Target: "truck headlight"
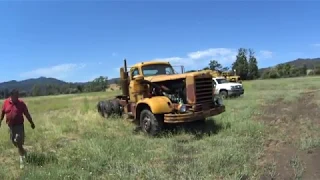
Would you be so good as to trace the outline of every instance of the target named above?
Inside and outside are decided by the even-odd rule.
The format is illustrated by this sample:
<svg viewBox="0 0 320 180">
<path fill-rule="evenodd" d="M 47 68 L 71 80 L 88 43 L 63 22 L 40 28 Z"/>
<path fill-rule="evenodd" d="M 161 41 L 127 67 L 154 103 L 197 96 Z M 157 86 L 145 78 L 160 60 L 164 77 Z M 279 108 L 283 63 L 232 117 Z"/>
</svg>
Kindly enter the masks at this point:
<svg viewBox="0 0 320 180">
<path fill-rule="evenodd" d="M 231 90 L 234 90 L 235 88 L 235 86 L 231 86 Z"/>
<path fill-rule="evenodd" d="M 179 110 L 181 113 L 185 113 L 187 110 L 187 109 L 186 105 L 182 104 L 179 109 Z"/>
</svg>

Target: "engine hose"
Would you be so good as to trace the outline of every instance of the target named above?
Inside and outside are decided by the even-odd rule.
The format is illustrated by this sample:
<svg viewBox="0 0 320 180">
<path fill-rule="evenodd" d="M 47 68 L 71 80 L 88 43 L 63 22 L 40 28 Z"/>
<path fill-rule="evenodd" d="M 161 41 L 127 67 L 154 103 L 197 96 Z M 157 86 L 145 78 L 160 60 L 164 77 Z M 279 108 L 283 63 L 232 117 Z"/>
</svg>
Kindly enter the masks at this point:
<svg viewBox="0 0 320 180">
<path fill-rule="evenodd" d="M 147 84 L 148 84 L 153 87 L 159 90 L 161 90 L 167 93 L 170 93 L 172 91 L 163 88 L 157 84 L 149 81 L 147 80 L 143 80 L 140 82 Z"/>
</svg>

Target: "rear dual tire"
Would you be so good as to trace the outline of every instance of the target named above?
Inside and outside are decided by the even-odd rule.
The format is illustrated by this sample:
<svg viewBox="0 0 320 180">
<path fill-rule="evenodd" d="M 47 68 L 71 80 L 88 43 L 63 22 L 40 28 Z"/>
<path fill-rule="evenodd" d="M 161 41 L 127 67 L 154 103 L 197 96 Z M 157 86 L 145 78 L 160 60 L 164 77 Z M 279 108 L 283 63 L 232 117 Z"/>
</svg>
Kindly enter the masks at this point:
<svg viewBox="0 0 320 180">
<path fill-rule="evenodd" d="M 99 113 L 102 117 L 107 118 L 113 114 L 115 114 L 121 116 L 122 113 L 121 106 L 118 99 L 114 99 L 112 100 L 108 100 L 106 101 L 101 105 L 99 102 L 98 106 L 100 105 L 100 107 L 98 107 L 98 110 Z"/>
<path fill-rule="evenodd" d="M 118 99 L 113 99 L 112 101 L 111 99 L 112 109 L 112 113 L 116 114 L 117 115 L 121 116 L 122 112 L 121 111 L 121 107 L 120 103 Z"/>
</svg>

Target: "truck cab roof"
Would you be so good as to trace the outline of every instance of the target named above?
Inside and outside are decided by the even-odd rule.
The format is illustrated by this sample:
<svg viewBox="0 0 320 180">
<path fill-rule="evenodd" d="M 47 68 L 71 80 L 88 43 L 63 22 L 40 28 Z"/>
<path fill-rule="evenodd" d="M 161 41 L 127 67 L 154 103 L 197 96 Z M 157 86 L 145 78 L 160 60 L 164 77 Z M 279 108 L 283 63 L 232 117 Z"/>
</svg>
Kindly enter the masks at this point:
<svg viewBox="0 0 320 180">
<path fill-rule="evenodd" d="M 165 65 L 172 65 L 168 62 L 164 61 L 149 61 L 145 62 L 142 62 L 134 64 L 132 67 L 140 67 L 146 65 L 160 65 L 158 64 Z"/>
</svg>

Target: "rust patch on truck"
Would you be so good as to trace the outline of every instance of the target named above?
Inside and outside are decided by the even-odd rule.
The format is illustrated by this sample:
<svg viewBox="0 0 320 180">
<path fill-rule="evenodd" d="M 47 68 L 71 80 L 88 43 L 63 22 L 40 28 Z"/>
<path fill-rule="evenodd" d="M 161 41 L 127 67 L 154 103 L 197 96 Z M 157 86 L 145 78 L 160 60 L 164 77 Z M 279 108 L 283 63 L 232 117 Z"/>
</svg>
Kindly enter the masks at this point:
<svg viewBox="0 0 320 180">
<path fill-rule="evenodd" d="M 194 104 L 195 102 L 195 88 L 194 79 L 191 75 L 191 78 L 190 76 L 186 78 L 186 90 L 187 102 L 190 104 Z"/>
</svg>

